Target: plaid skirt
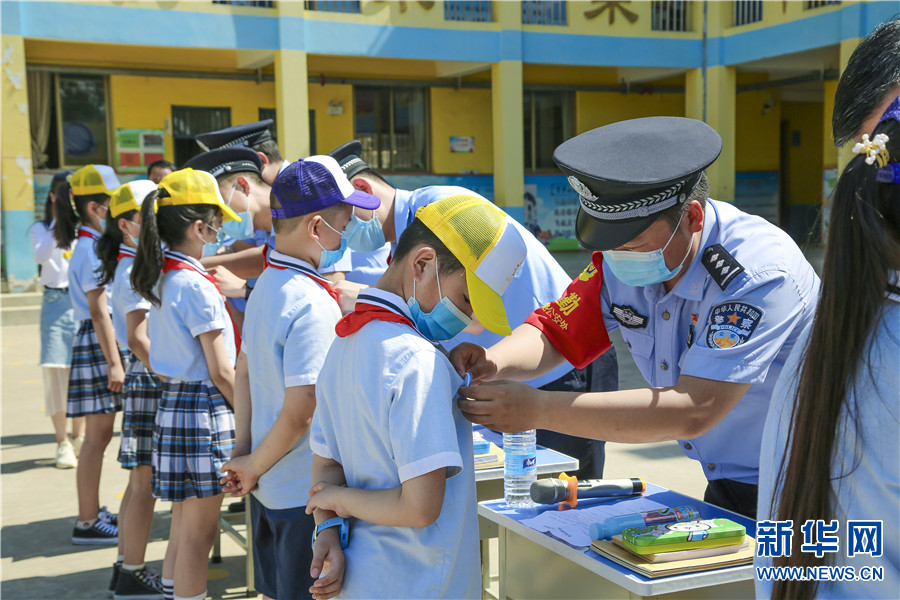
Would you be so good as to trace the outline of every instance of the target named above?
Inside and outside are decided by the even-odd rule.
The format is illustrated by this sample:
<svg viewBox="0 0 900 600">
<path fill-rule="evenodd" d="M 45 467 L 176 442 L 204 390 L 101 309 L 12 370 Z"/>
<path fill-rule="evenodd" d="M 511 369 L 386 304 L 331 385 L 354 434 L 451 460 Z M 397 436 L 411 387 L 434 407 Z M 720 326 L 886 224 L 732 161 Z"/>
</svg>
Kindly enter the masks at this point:
<svg viewBox="0 0 900 600">
<path fill-rule="evenodd" d="M 233 413 L 224 398 L 211 381 L 195 381 L 167 380 L 164 385 L 156 417 L 152 458 L 154 496 L 165 501 L 181 501 L 191 498 L 206 498 L 222 493 L 219 482 L 221 466 L 229 460 L 235 438 Z"/>
<path fill-rule="evenodd" d="M 94 414 L 105 414 L 118 412 L 122 408 L 121 395 L 110 391 L 107 387 L 108 383 L 108 369 L 106 360 L 99 342 L 91 319 L 82 320 L 74 339 L 72 359 L 69 381 L 67 413 L 68 418 Z"/>
<path fill-rule="evenodd" d="M 124 386 L 124 405 L 121 436 L 121 443 L 118 459 L 123 468 L 129 469 L 139 466 L 151 466 L 151 460 L 156 413 L 163 390 L 163 384 L 136 356 L 132 355 Z"/>
</svg>

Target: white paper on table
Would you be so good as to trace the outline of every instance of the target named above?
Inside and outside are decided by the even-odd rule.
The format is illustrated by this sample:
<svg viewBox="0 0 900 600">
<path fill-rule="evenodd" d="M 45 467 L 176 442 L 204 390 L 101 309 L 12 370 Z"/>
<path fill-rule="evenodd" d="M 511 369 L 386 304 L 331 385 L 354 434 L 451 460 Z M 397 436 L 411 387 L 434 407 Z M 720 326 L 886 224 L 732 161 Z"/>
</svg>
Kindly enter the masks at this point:
<svg viewBox="0 0 900 600">
<path fill-rule="evenodd" d="M 522 520 L 521 523 L 539 532 L 548 533 L 570 545 L 581 548 L 588 548 L 591 544 L 589 528 L 592 523 L 601 522 L 610 517 L 625 514 L 655 510 L 666 507 L 666 505 L 643 497 L 639 497 L 613 503 L 602 503 L 589 506 L 597 501 L 586 500 L 575 509 L 557 510 L 548 510 L 533 518 Z"/>
</svg>

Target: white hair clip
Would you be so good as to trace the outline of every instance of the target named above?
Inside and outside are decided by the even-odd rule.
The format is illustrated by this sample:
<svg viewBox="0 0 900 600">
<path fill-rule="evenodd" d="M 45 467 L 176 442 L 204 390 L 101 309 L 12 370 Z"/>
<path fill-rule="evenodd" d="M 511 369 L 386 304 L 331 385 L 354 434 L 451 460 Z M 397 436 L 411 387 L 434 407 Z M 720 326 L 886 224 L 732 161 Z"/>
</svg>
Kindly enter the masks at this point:
<svg viewBox="0 0 900 600">
<path fill-rule="evenodd" d="M 889 162 L 889 154 L 886 148 L 886 144 L 889 139 L 886 134 L 879 133 L 870 141 L 868 134 L 863 134 L 862 138 L 862 142 L 856 144 L 853 148 L 853 153 L 866 155 L 865 162 L 870 165 L 874 164 L 877 160 L 881 168 Z"/>
</svg>

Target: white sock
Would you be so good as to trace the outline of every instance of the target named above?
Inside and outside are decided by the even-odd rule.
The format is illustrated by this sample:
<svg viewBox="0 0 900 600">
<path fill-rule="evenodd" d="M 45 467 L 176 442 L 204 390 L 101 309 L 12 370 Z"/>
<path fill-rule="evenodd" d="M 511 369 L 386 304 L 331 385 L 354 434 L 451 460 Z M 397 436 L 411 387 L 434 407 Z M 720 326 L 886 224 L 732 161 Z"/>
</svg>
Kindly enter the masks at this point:
<svg viewBox="0 0 900 600">
<path fill-rule="evenodd" d="M 174 580 L 172 579 L 161 578 L 163 593 L 164 600 L 174 600 Z"/>
<path fill-rule="evenodd" d="M 124 555 L 120 554 L 117 557 L 117 562 L 120 563 L 124 563 Z"/>
<path fill-rule="evenodd" d="M 203 592 L 194 596 L 186 597 L 184 596 L 174 595 L 174 600 L 205 600 L 207 594 L 207 590 L 204 590 Z"/>
<path fill-rule="evenodd" d="M 123 563 L 120 567 L 125 571 L 135 572 L 145 568 L 145 562 L 137 565 L 130 565 Z"/>
<path fill-rule="evenodd" d="M 93 519 L 81 521 L 81 520 L 77 521 L 76 526 L 81 529 L 88 529 L 93 526 L 96 522 L 98 518 L 93 518 Z"/>
</svg>

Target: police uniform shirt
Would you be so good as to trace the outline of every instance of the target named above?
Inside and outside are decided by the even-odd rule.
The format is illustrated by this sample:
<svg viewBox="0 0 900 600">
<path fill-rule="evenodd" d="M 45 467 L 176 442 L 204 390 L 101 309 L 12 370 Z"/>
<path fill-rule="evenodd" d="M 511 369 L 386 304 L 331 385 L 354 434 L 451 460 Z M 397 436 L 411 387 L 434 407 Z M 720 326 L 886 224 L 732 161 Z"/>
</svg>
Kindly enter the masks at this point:
<svg viewBox="0 0 900 600">
<path fill-rule="evenodd" d="M 252 408 L 251 425 L 251 450 L 255 450 L 266 437 L 283 409 L 286 388 L 315 385 L 327 352 L 335 336 L 334 328 L 341 316 L 339 306 L 323 287 L 309 276 L 316 274 L 314 267 L 304 261 L 272 250 L 269 265 L 260 276 L 247 304 L 243 329 L 242 353 L 247 354 Z M 312 453 L 307 432 L 292 449 L 259 478 L 258 487 L 253 493 L 264 506 L 271 509 L 285 509 L 306 505 L 307 493 L 312 484 Z"/>
<path fill-rule="evenodd" d="M 311 446 L 316 455 L 335 460 L 342 465 L 348 487 L 373 490 L 395 488 L 407 480 L 444 468 L 447 478 L 440 517 L 428 527 L 388 527 L 352 518 L 349 546 L 344 550 L 348 568 L 341 593 L 341 598 L 475 598 L 481 596 L 472 428 L 453 400 L 462 381 L 445 355 L 408 324 L 374 320 L 348 336 L 335 338 L 320 372 L 316 388 L 317 405 L 311 430 Z M 361 293 L 360 301 L 375 303 L 412 320 L 404 298 L 372 287 Z"/>
<path fill-rule="evenodd" d="M 744 213 L 727 203 L 709 200 L 707 204 L 699 252 L 673 289 L 667 294 L 662 283 L 641 288 L 624 285 L 604 264 L 602 277 L 577 278 L 559 301 L 549 306 L 539 322 L 530 317 L 529 322 L 544 330 L 555 346 L 576 364 L 593 359 L 609 345 L 601 336 L 585 335 L 579 327 L 566 327 L 568 322 L 596 318 L 597 310 L 584 297 L 602 283 L 599 305 L 607 330 L 619 329 L 643 377 L 653 387 L 674 386 L 681 375 L 721 381 L 752 384 L 746 394 L 716 426 L 696 439 L 678 440 L 686 456 L 700 462 L 706 477 L 711 480 L 723 478 L 751 484 L 758 483 L 760 442 L 765 416 L 776 381 L 801 329 L 812 320 L 818 296 L 819 280 L 799 249 L 786 233 L 761 218 Z M 716 274 L 715 278 L 704 264 L 704 258 Z M 600 254 L 595 252 L 595 262 L 600 262 Z M 724 291 L 716 281 L 726 283 Z"/>
<path fill-rule="evenodd" d="M 109 287 L 112 291 L 109 303 L 111 310 L 113 325 L 116 339 L 120 347 L 128 348 L 127 317 L 130 312 L 141 310 L 145 312 L 150 309 L 151 304 L 134 290 L 131 284 L 130 278 L 135 256 L 135 250 L 123 244 L 120 248 L 120 254 L 124 255 L 119 260 L 115 272 L 115 277 Z"/>
<path fill-rule="evenodd" d="M 347 249 L 341 259 L 328 268 L 320 269 L 320 273 L 344 272 L 346 280 L 368 286 L 374 286 L 387 269 L 389 258 L 391 254 L 391 244 L 387 243 L 377 250 L 369 252 L 359 252 Z"/>
<path fill-rule="evenodd" d="M 527 246 L 527 257 L 521 268 L 517 271 L 502 299 L 511 329 L 524 323 L 527 317 L 537 308 L 560 297 L 571 280 L 542 243 L 515 220 L 510 219 L 518 229 Z M 395 224 L 397 239 L 414 220 L 416 210 L 437 200 L 454 195 L 478 195 L 470 190 L 455 186 L 429 186 L 412 191 L 396 190 L 394 202 Z M 488 348 L 500 341 L 504 336 L 486 330 L 476 335 L 461 332 L 451 340 L 441 343 L 448 351 L 465 341 Z M 572 363 L 566 362 L 542 376 L 525 382 L 534 387 L 540 387 L 561 378 L 573 369 Z"/>
<path fill-rule="evenodd" d="M 150 340 L 150 361 L 153 372 L 163 376 L 185 381 L 210 381 L 210 375 L 202 345 L 197 338 L 201 334 L 218 329 L 222 330 L 229 365 L 235 363 L 235 343 L 233 327 L 221 296 L 215 285 L 204 277 L 206 271 L 197 260 L 181 253 L 169 250 L 165 252 L 165 256 L 188 264 L 194 269 L 177 269 L 162 273 L 156 292 L 161 301 L 160 307 L 152 305 L 148 317 L 148 328 Z"/>
<path fill-rule="evenodd" d="M 833 458 L 823 455 L 818 459 L 832 462 L 833 516 L 838 522 L 839 552 L 829 553 L 834 567 L 854 567 L 858 575 L 862 566 L 878 566 L 884 568 L 883 581 L 845 581 L 819 582 L 817 598 L 894 598 L 900 589 L 900 446 L 898 439 L 900 384 L 898 357 L 900 353 L 900 294 L 887 296 L 881 321 L 871 335 L 869 346 L 863 352 L 863 363 L 842 410 L 838 425 Z M 804 481 L 785 481 L 779 472 L 785 452 L 790 456 L 790 422 L 805 351 L 812 328 L 808 325 L 797 341 L 774 390 L 762 437 L 757 521 L 777 520 L 778 501 L 773 508 L 773 497 L 779 498 L 784 486 L 804 485 Z M 861 543 L 861 549 L 873 549 L 866 543 L 875 540 L 850 533 L 848 520 L 875 521 L 881 523 L 882 557 L 865 554 L 849 555 Z M 756 580 L 757 598 L 771 598 L 772 582 Z M 793 535 L 792 554 L 799 553 L 804 538 Z M 755 567 L 772 566 L 772 558 L 755 557 Z M 847 408 L 854 406 L 858 424 L 854 425 Z"/>
</svg>

